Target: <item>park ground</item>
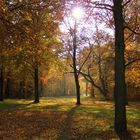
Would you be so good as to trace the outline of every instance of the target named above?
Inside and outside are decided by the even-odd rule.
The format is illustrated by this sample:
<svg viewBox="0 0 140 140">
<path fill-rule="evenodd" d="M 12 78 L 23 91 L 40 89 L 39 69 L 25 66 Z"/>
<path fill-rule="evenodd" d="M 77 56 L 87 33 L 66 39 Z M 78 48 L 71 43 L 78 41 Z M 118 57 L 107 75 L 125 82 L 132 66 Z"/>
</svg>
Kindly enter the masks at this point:
<svg viewBox="0 0 140 140">
<path fill-rule="evenodd" d="M 100 101 L 96 101 L 91 98 L 87 97 L 82 97 L 81 101 L 82 105 L 78 106 L 75 105 L 76 101 L 75 97 L 51 97 L 47 98 L 41 98 L 40 103 L 34 104 L 32 100 L 25 100 L 7 99 L 3 102 L 0 103 L 0 140 L 119 140 L 118 136 L 115 134 L 113 120 L 114 122 L 114 106 L 113 102 Z M 127 108 L 127 113 L 128 129 L 132 135 L 132 139 L 136 140 L 140 140 L 140 103 L 136 102 L 130 102 Z"/>
</svg>

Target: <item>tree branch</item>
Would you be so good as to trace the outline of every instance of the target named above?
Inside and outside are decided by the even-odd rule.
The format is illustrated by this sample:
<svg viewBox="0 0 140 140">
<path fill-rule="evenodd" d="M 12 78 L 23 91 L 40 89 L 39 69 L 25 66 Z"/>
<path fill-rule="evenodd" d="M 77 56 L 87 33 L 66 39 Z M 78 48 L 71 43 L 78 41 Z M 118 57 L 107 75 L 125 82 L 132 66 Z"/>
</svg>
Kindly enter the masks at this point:
<svg viewBox="0 0 140 140">
<path fill-rule="evenodd" d="M 129 30 L 135 34 L 140 35 L 140 33 L 135 31 L 129 27 L 128 26 L 124 26 L 124 30 L 125 28 Z"/>
<path fill-rule="evenodd" d="M 94 8 L 104 9 L 108 10 L 113 11 L 113 6 L 110 5 L 105 3 L 93 2 L 90 0 L 86 0 L 86 2 L 91 4 L 94 5 Z M 92 5 L 92 7 L 93 7 L 93 6 Z"/>
<path fill-rule="evenodd" d="M 129 3 L 132 1 L 130 0 L 127 1 L 121 6 L 124 7 Z"/>
<path fill-rule="evenodd" d="M 132 60 L 125 64 L 125 67 L 127 67 L 132 64 L 138 61 L 140 61 L 140 58 L 138 58 L 133 60 Z"/>
<path fill-rule="evenodd" d="M 80 72 L 84 65 L 87 61 L 92 52 L 91 50 L 89 53 L 82 64 L 78 71 Z"/>
</svg>

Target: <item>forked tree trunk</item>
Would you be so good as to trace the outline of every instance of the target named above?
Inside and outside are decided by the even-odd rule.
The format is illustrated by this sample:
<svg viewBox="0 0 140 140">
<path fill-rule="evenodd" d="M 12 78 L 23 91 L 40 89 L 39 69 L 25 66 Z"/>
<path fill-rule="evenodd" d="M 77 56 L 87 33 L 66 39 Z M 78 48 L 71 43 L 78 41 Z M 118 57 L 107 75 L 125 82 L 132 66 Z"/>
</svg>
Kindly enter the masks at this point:
<svg viewBox="0 0 140 140">
<path fill-rule="evenodd" d="M 3 101 L 3 69 L 1 67 L 0 72 L 0 101 Z"/>
<path fill-rule="evenodd" d="M 39 88 L 37 87 L 39 87 L 38 74 L 38 66 L 36 66 L 34 70 L 34 96 L 35 100 L 34 98 L 34 103 L 39 103 Z"/>
<path fill-rule="evenodd" d="M 114 91 L 115 105 L 115 130 L 118 134 L 122 134 L 126 132 L 127 131 L 126 114 L 126 109 L 125 105 L 126 101 L 126 93 L 125 76 L 125 67 L 124 52 L 125 48 L 124 39 L 124 29 L 123 22 L 124 24 L 122 13 L 122 0 L 114 0 L 114 12 L 115 30 L 115 87 Z"/>
</svg>

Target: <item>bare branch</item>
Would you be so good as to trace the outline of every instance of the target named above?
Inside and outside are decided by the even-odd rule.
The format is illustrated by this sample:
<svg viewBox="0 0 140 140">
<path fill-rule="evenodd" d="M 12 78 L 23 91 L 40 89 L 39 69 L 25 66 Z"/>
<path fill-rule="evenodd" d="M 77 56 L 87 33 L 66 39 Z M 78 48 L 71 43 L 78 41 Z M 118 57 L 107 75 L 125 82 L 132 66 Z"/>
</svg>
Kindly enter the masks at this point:
<svg viewBox="0 0 140 140">
<path fill-rule="evenodd" d="M 128 39 L 129 41 L 129 39 L 133 34 L 132 32 L 124 41 L 126 42 Z"/>
<path fill-rule="evenodd" d="M 128 26 L 124 26 L 124 30 L 125 28 L 129 30 L 135 34 L 140 35 L 140 33 L 135 31 L 129 27 Z"/>
<path fill-rule="evenodd" d="M 130 0 L 127 1 L 121 6 L 124 7 L 129 3 L 132 1 Z"/>
<path fill-rule="evenodd" d="M 92 52 L 93 51 L 90 51 L 84 61 L 79 69 L 79 73 L 80 72 L 84 65 L 86 63 Z"/>
<path fill-rule="evenodd" d="M 91 0 L 87 0 L 85 1 L 93 5 L 92 6 L 92 7 L 101 9 L 105 9 L 108 10 L 113 11 L 113 6 L 110 5 L 105 3 L 93 2 Z"/>
<path fill-rule="evenodd" d="M 140 61 L 140 58 L 139 58 L 132 60 L 124 65 L 126 66 L 124 67 L 127 67 L 132 64 L 136 62 Z"/>
</svg>

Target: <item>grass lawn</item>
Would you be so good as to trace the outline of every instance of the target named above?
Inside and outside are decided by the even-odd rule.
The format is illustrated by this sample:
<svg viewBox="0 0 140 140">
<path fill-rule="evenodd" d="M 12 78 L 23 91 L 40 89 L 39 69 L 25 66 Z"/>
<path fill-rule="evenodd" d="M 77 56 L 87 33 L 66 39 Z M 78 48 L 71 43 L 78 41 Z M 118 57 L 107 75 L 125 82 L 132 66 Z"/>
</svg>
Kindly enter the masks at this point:
<svg viewBox="0 0 140 140">
<path fill-rule="evenodd" d="M 32 103 L 32 100 L 22 100 L 8 99 L 3 102 L 0 102 L 0 140 L 117 140 L 118 138 L 113 129 L 114 111 L 114 106 L 112 102 L 96 101 L 88 97 L 82 97 L 81 101 L 83 105 L 79 106 L 74 105 L 76 102 L 75 97 L 51 97 L 49 98 L 42 98 L 38 104 Z M 140 108 L 140 103 L 131 103 L 127 108 L 127 112 L 128 128 L 134 140 L 140 140 L 140 113 L 139 106 Z"/>
</svg>

